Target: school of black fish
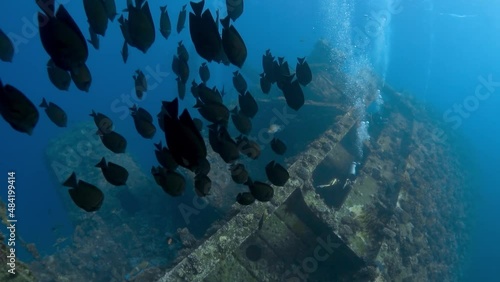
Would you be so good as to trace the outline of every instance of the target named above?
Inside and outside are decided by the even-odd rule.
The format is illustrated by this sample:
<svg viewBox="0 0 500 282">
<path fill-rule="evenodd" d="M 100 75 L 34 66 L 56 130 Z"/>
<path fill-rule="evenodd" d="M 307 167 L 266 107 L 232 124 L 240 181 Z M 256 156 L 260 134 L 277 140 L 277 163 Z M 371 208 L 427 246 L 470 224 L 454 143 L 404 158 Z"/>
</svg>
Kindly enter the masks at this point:
<svg viewBox="0 0 500 282">
<path fill-rule="evenodd" d="M 258 114 L 259 105 L 248 89 L 248 84 L 239 70 L 233 72 L 233 85 L 238 94 L 238 106 L 230 110 L 223 104 L 224 90 L 220 91 L 215 87 L 209 87 L 210 71 L 206 63 L 202 63 L 198 70 L 201 83 L 191 82 L 191 93 L 197 101 L 194 106 L 207 123 L 209 145 L 229 167 L 229 172 L 234 182 L 248 187 L 248 191 L 239 193 L 236 197 L 236 202 L 242 205 L 250 205 L 256 201 L 267 202 L 273 198 L 275 186 L 285 186 L 289 178 L 287 169 L 273 160 L 264 168 L 270 184 L 252 179 L 243 164 L 238 161 L 244 156 L 252 160 L 257 159 L 261 153 L 260 145 L 246 136 L 252 131 L 252 119 Z M 161 141 L 155 145 L 155 155 L 159 165 L 150 169 L 155 181 L 169 196 L 177 197 L 185 192 L 186 180 L 177 170 L 184 168 L 194 173 L 194 190 L 199 197 L 210 195 L 212 183 L 208 175 L 211 166 L 207 158 L 207 147 L 202 136 L 203 121 L 192 117 L 187 108 L 179 114 L 179 99 L 183 100 L 186 94 L 186 86 L 190 73 L 188 62 L 190 55 L 181 40 L 172 61 L 172 70 L 177 76 L 178 97 L 171 101 L 163 101 L 156 120 L 165 137 L 165 147 Z M 47 68 L 49 80 L 59 91 L 67 91 L 72 81 L 79 90 L 89 92 L 92 82 L 91 70 L 85 65 L 89 55 L 87 42 L 99 50 L 99 36 L 105 36 L 108 25 L 118 15 L 114 0 L 83 0 L 83 8 L 86 14 L 90 39 L 86 40 L 78 25 L 61 3 L 56 10 L 55 0 L 35 0 L 41 10 L 38 14 L 39 31 L 42 45 L 49 57 Z M 187 23 L 192 42 L 198 55 L 208 62 L 214 62 L 241 69 L 247 57 L 247 47 L 234 22 L 243 14 L 244 1 L 226 0 L 228 16 L 221 20 L 217 9 L 215 20 L 209 9 L 204 10 L 205 0 L 190 3 L 191 11 L 187 16 L 186 4 L 179 13 L 176 29 L 181 34 Z M 268 49 L 262 57 L 263 72 L 260 76 L 261 92 L 269 94 L 274 83 L 281 90 L 288 106 L 297 112 L 304 104 L 305 100 L 302 88 L 312 81 L 311 69 L 304 58 L 299 58 L 294 73 L 290 70 L 288 62 L 282 57 L 275 58 Z M 146 53 L 155 41 L 155 28 L 148 0 L 127 0 L 127 7 L 117 20 L 124 39 L 121 51 L 123 62 L 127 63 L 129 46 Z M 19 89 L 0 80 L 0 115 L 14 130 L 31 135 L 39 120 L 39 112 L 31 100 Z M 104 193 L 94 185 L 77 179 L 74 172 L 62 185 L 72 188 L 68 192 L 75 205 L 87 212 L 98 211 L 104 202 Z M 104 146 L 115 154 L 125 153 L 128 141 L 120 134 L 114 131 L 112 120 L 104 114 L 92 110 L 90 114 L 94 119 L 98 134 Z M 153 117 L 148 110 L 135 105 L 130 109 L 136 130 L 144 139 L 153 139 L 157 131 Z M 129 175 L 126 168 L 103 159 L 95 166 L 100 168 L 105 179 L 114 186 L 125 186 Z M 44 97 L 39 107 L 44 108 L 48 119 L 58 127 L 67 127 L 67 113 L 53 102 L 47 102 Z M 0 61 L 13 62 L 14 47 L 8 36 L 0 28 Z M 166 41 L 171 34 L 172 27 L 166 4 L 160 7 L 160 33 Z M 133 75 L 136 96 L 140 100 L 148 89 L 146 77 L 139 68 Z M 285 155 L 287 148 L 282 140 L 274 138 L 270 147 L 276 155 Z M 241 135 L 235 138 L 230 135 L 227 128 L 230 119 Z"/>
</svg>

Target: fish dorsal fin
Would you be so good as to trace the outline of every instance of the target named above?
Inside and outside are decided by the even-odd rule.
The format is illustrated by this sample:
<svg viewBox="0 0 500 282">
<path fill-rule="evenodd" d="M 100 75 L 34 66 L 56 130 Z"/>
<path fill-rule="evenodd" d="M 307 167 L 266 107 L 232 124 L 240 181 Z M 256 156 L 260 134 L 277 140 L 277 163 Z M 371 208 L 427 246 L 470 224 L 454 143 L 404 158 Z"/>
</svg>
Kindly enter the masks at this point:
<svg viewBox="0 0 500 282">
<path fill-rule="evenodd" d="M 201 1 L 197 3 L 193 2 L 190 2 L 191 8 L 192 8 L 195 15 L 197 16 L 201 16 L 204 6 L 204 0 Z"/>
<path fill-rule="evenodd" d="M 211 124 L 206 127 L 210 128 L 208 129 L 214 132 L 217 132 L 218 130 L 218 124 L 212 123 L 214 124 Z"/>
<path fill-rule="evenodd" d="M 77 188 L 77 186 L 78 186 L 75 172 L 72 172 L 72 173 L 68 179 L 63 183 L 64 186 L 73 188 Z"/>
<path fill-rule="evenodd" d="M 106 161 L 104 157 L 102 157 L 101 161 L 97 164 L 94 166 L 97 167 L 103 168 L 107 167 Z"/>
<path fill-rule="evenodd" d="M 188 110 L 186 109 L 185 108 L 180 117 L 180 121 L 183 125 L 188 127 L 198 139 L 199 140 L 200 140 L 203 145 L 204 147 L 205 145 L 205 143 L 201 134 L 196 127 L 196 126 L 193 121 L 191 116 L 190 115 Z"/>
<path fill-rule="evenodd" d="M 221 22 L 221 23 L 224 28 L 229 28 L 230 20 L 229 14 L 228 16 L 227 16 L 219 21 Z"/>
<path fill-rule="evenodd" d="M 42 104 L 41 102 L 40 107 L 44 108 L 48 108 L 48 105 L 45 99 L 46 98 L 42 98 Z"/>
</svg>

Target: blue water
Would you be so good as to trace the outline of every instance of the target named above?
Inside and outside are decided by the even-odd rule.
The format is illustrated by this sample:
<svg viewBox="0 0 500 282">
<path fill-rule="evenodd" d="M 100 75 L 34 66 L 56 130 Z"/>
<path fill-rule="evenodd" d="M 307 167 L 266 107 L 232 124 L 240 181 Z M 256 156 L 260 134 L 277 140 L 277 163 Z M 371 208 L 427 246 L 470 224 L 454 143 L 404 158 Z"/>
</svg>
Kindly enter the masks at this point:
<svg viewBox="0 0 500 282">
<path fill-rule="evenodd" d="M 500 140 L 498 132 L 500 97 L 500 83 L 494 83 L 491 94 L 476 105 L 464 105 L 465 115 L 461 117 L 453 112 L 454 106 L 474 101 L 475 92 L 482 78 L 500 82 L 500 43 L 498 39 L 500 20 L 497 15 L 500 5 L 499 1 L 405 1 L 377 0 L 370 1 L 324 0 L 246 1 L 244 14 L 235 24 L 245 40 L 249 53 L 243 71 L 261 72 L 261 55 L 270 48 L 275 56 L 285 56 L 294 66 L 296 57 L 307 56 L 319 38 L 325 38 L 350 56 L 350 71 L 365 66 L 373 66 L 386 81 L 397 89 L 409 92 L 438 114 L 449 128 L 456 131 L 467 146 L 466 154 L 474 156 L 473 163 L 478 165 L 473 188 L 479 194 L 477 219 L 466 269 L 466 281 L 498 281 L 500 274 L 500 247 L 497 243 L 500 233 L 498 200 L 500 196 L 498 184 L 500 179 L 498 145 Z M 123 64 L 120 52 L 123 40 L 117 21 L 110 24 L 97 52 L 89 44 L 89 58 L 87 62 L 94 78 L 89 93 L 80 92 L 73 84 L 68 92 L 60 92 L 49 81 L 46 72 L 47 55 L 42 47 L 34 21 L 38 8 L 33 1 L 1 1 L 0 28 L 9 35 L 15 35 L 19 41 L 13 63 L 0 62 L 0 79 L 22 90 L 37 106 L 45 98 L 56 103 L 68 112 L 69 118 L 68 127 L 91 119 L 88 115 L 92 109 L 108 114 L 115 121 L 115 126 L 129 141 L 128 150 L 145 169 L 156 163 L 151 144 L 137 135 L 125 107 L 131 106 L 122 95 L 129 95 L 133 102 L 156 113 L 162 100 L 172 100 L 177 94 L 176 84 L 170 66 L 177 42 L 182 40 L 190 53 L 191 81 L 203 61 L 194 51 L 187 27 L 179 36 L 174 31 L 167 41 L 157 31 L 155 43 L 146 55 L 129 46 L 128 64 Z M 0 175 L 12 170 L 16 172 L 17 233 L 26 241 L 35 243 L 42 256 L 55 252 L 53 245 L 58 238 L 72 235 L 72 228 L 56 189 L 66 189 L 53 183 L 53 176 L 44 159 L 44 151 L 48 141 L 66 130 L 55 127 L 40 108 L 40 120 L 32 136 L 16 132 L 6 123 L 0 120 Z M 160 76 L 149 78 L 154 85 L 142 101 L 134 100 L 132 75 L 137 68 L 144 70 L 147 76 L 153 75 L 149 70 L 159 70 Z M 236 97 L 236 92 L 232 90 L 231 73 L 235 68 L 210 63 L 211 81 L 219 87 L 225 86 L 230 99 Z M 84 34 L 88 38 L 88 25 L 81 1 L 61 0 Z M 159 5 L 168 2 L 169 13 L 174 27 L 178 12 L 185 1 L 149 1 L 156 27 L 159 26 Z M 370 20 L 384 21 L 380 32 L 372 36 L 368 35 L 369 43 L 361 44 L 355 36 L 365 29 Z M 223 9 L 224 1 L 207 1 L 206 7 Z M 194 102 L 189 89 L 182 107 L 190 107 Z M 65 226 L 55 234 L 51 228 L 60 224 Z M 20 248 L 22 258 L 29 259 L 29 255 Z M 6 197 L 6 187 L 2 185 L 1 197 Z M 258 78 L 248 77 L 249 82 L 258 83 Z M 119 12 L 124 8 L 124 3 L 117 3 Z"/>
</svg>

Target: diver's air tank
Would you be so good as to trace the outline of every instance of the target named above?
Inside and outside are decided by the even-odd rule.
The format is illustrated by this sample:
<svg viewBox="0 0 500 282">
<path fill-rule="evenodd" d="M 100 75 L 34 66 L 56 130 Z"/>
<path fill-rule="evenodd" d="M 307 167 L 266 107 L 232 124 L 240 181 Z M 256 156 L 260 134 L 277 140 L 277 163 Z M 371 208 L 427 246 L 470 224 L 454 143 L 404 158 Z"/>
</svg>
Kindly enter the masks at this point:
<svg viewBox="0 0 500 282">
<path fill-rule="evenodd" d="M 348 176 L 349 180 L 353 181 L 355 179 L 357 172 L 356 167 L 357 169 L 357 165 L 361 164 L 357 162 L 352 161 L 351 165 L 349 169 L 349 174 Z"/>
</svg>

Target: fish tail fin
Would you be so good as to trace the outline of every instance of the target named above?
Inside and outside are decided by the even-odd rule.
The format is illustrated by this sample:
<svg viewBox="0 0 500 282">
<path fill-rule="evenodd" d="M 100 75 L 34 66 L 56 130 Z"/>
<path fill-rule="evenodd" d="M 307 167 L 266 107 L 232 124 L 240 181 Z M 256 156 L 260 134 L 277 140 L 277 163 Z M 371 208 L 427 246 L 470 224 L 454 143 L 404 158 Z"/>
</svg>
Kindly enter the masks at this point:
<svg viewBox="0 0 500 282">
<path fill-rule="evenodd" d="M 137 106 L 135 103 L 130 109 L 129 107 L 130 111 L 134 112 L 137 111 Z"/>
<path fill-rule="evenodd" d="M 198 97 L 196 100 L 195 106 L 194 104 L 194 108 L 199 108 L 203 107 L 204 104 L 203 103 Z"/>
<path fill-rule="evenodd" d="M 45 98 L 42 98 L 42 103 L 38 106 L 44 108 L 48 108 L 47 102 L 46 102 Z"/>
<path fill-rule="evenodd" d="M 88 114 L 93 117 L 96 117 L 97 115 L 93 109 L 91 114 Z"/>
<path fill-rule="evenodd" d="M 95 167 L 99 167 L 101 168 L 106 167 L 106 161 L 104 157 L 103 156 L 99 163 L 96 164 Z"/>
<path fill-rule="evenodd" d="M 253 181 L 249 175 L 248 178 L 246 182 L 243 184 L 248 186 L 253 184 Z"/>
<path fill-rule="evenodd" d="M 77 181 L 75 172 L 72 172 L 72 173 L 68 179 L 63 183 L 64 186 L 73 188 L 77 188 Z"/>
<path fill-rule="evenodd" d="M 162 144 L 161 139 L 158 143 L 154 143 L 155 148 L 160 151 L 162 150 Z"/>
<path fill-rule="evenodd" d="M 169 102 L 164 102 L 162 103 L 164 108 L 166 109 L 168 115 L 172 118 L 178 118 L 178 100 L 176 97 L 173 101 Z"/>
<path fill-rule="evenodd" d="M 228 16 L 227 16 L 219 21 L 221 22 L 221 23 L 224 28 L 229 28 L 230 20 L 229 14 Z"/>
<path fill-rule="evenodd" d="M 55 11 L 55 0 L 37 0 L 36 2 L 39 7 L 43 10 L 46 15 L 50 17 L 54 17 Z"/>
<path fill-rule="evenodd" d="M 238 106 L 236 106 L 231 110 L 230 111 L 231 113 L 236 114 L 238 113 Z"/>
<path fill-rule="evenodd" d="M 167 5 L 163 6 L 160 6 L 160 9 L 162 13 L 164 13 L 167 7 Z"/>
<path fill-rule="evenodd" d="M 201 16 L 204 6 L 204 1 L 202 1 L 197 3 L 193 2 L 190 2 L 191 8 L 192 6 L 193 11 L 196 16 Z M 182 8 L 185 9 L 185 6 Z"/>
<path fill-rule="evenodd" d="M 301 57 L 296 58 L 298 59 L 299 64 L 303 64 L 305 60 L 305 57 L 299 58 Z"/>
</svg>

